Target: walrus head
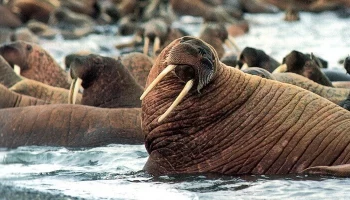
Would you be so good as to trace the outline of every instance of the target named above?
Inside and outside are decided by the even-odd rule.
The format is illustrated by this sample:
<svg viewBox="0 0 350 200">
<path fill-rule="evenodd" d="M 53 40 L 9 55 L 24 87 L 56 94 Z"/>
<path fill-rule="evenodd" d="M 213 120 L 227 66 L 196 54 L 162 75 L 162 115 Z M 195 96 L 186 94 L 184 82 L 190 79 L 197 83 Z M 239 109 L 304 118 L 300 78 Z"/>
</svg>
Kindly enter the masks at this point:
<svg viewBox="0 0 350 200">
<path fill-rule="evenodd" d="M 188 92 L 193 91 L 192 88 L 195 88 L 198 93 L 212 80 L 219 65 L 218 55 L 213 47 L 201 40 L 189 36 L 176 40 L 168 46 L 175 46 L 169 50 L 171 51 L 163 51 L 167 55 L 160 56 L 166 60 L 157 60 L 157 63 L 161 62 L 163 65 L 162 71 L 148 86 L 140 99 L 142 100 L 169 72 L 174 71 L 173 76 L 169 76 L 169 78 L 176 78 L 180 84 L 187 83 L 176 99 L 166 112 L 159 119 L 160 122 L 169 114 L 184 97 Z"/>
<path fill-rule="evenodd" d="M 18 66 L 22 72 L 26 70 L 29 69 L 28 61 L 27 57 L 33 50 L 33 44 L 25 42 L 19 41 L 14 43 L 3 44 L 0 48 L 0 53 L 10 65 L 13 69 L 16 66 Z"/>
<path fill-rule="evenodd" d="M 113 58 L 93 54 L 82 56 L 77 55 L 71 63 L 70 66 L 70 73 L 73 80 L 72 83 L 69 98 L 69 102 L 74 104 L 80 85 L 84 88 L 83 96 L 81 103 L 84 105 L 88 105 L 98 107 L 108 107 L 112 108 L 129 107 L 140 107 L 141 101 L 140 103 L 139 97 L 142 93 L 142 88 L 137 84 L 135 80 L 119 59 L 117 60 Z"/>
</svg>

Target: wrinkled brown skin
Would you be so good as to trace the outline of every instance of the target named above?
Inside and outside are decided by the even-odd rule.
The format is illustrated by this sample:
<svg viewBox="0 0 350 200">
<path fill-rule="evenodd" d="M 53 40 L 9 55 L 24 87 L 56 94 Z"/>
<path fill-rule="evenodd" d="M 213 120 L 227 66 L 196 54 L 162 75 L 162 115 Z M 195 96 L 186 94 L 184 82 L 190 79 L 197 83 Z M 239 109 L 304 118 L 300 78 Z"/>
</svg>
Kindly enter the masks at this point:
<svg viewBox="0 0 350 200">
<path fill-rule="evenodd" d="M 74 80 L 77 76 L 82 79 L 82 86 L 84 89 L 81 104 L 98 107 L 109 108 L 126 108 L 141 107 L 141 101 L 139 99 L 143 92 L 143 88 L 139 85 L 137 83 L 130 73 L 123 65 L 120 60 L 117 60 L 113 58 L 91 54 L 87 56 L 77 56 L 71 64 L 71 75 Z"/>
<path fill-rule="evenodd" d="M 251 47 L 248 47 L 244 48 L 240 55 L 239 60 L 244 63 L 248 63 L 246 64 L 250 67 L 259 67 L 265 69 L 270 72 L 273 72 L 276 68 L 280 66 L 280 63 L 270 56 L 266 54 L 263 50 L 257 49 Z"/>
<path fill-rule="evenodd" d="M 37 99 L 29 96 L 19 94 L 9 90 L 9 89 L 4 86 L 0 84 L 0 97 L 1 95 L 0 102 L 0 109 L 5 108 L 22 107 L 26 106 L 43 105 L 48 104 L 48 103 L 42 100 Z"/>
<path fill-rule="evenodd" d="M 333 102 L 334 103 L 339 104 L 340 102 L 345 100 L 350 93 L 350 89 L 344 88 L 336 88 L 322 85 L 315 82 L 305 77 L 298 74 L 292 73 L 275 73 L 277 74 L 273 74 L 273 76 L 276 80 L 281 82 L 290 84 L 295 85 L 304 89 L 308 90 L 325 98 Z"/>
<path fill-rule="evenodd" d="M 23 79 L 25 80 L 20 81 L 11 87 L 10 90 L 24 95 L 30 96 L 35 98 L 40 99 L 46 102 L 50 102 L 52 104 L 67 104 L 68 102 L 69 94 L 69 90 L 63 88 L 55 87 L 46 84 L 33 80 L 27 79 Z M 81 103 L 82 95 L 78 93 L 77 95 L 76 104 L 80 104 Z"/>
<path fill-rule="evenodd" d="M 9 10 L 9 8 L 3 5 L 0 5 L 0 27 L 4 27 L 15 28 L 19 27 L 23 24 L 22 23 L 18 16 L 17 16 Z"/>
<path fill-rule="evenodd" d="M 270 73 L 266 70 L 261 68 L 255 67 L 250 67 L 250 68 L 243 70 L 242 71 L 249 74 L 260 76 L 260 77 L 272 80 L 276 80 L 285 83 L 291 84 L 302 88 L 312 92 L 321 96 L 322 97 L 327 99 L 339 105 L 343 101 L 347 98 L 350 93 L 350 89 L 329 87 L 319 84 L 305 77 L 298 74 L 292 73 L 276 73 L 272 74 Z"/>
<path fill-rule="evenodd" d="M 228 40 L 228 33 L 224 24 L 210 23 L 204 24 L 205 27 L 199 37 L 202 40 L 214 47 L 214 48 L 217 52 L 220 59 L 224 56 L 225 52 L 225 50 L 223 46 L 226 40 L 227 38 Z"/>
<path fill-rule="evenodd" d="M 22 80 L 23 79 L 14 72 L 14 71 L 5 59 L 0 55 L 0 84 L 1 84 L 7 87 L 11 87 L 12 86 L 18 82 Z"/>
<path fill-rule="evenodd" d="M 315 60 L 316 58 L 312 59 L 308 56 L 300 52 L 294 50 L 285 57 L 284 56 L 283 61 L 287 66 L 287 72 L 292 72 L 306 77 L 322 85 L 333 87 L 332 83 L 331 82 L 325 74 L 321 71 L 320 67 Z"/>
<path fill-rule="evenodd" d="M 291 174 L 300 173 L 309 167 L 324 166 L 336 166 L 350 163 L 350 138 L 349 131 L 350 113 L 337 105 L 313 93 L 295 86 L 243 73 L 236 69 L 215 61 L 215 73 L 208 84 L 204 86 L 200 94 L 196 90 L 196 85 L 168 117 L 161 122 L 157 121 L 160 115 L 164 113 L 185 85 L 174 73 L 169 73 L 142 101 L 142 128 L 145 135 L 145 146 L 150 156 L 144 168 L 148 173 L 156 175 L 171 174 L 205 173 L 205 172 L 231 175 L 246 174 Z M 189 65 L 196 69 L 200 69 L 202 56 L 189 47 L 195 40 L 186 41 L 188 45 L 180 45 L 180 38 L 164 49 L 151 70 L 147 83 L 148 85 L 168 64 L 178 64 Z M 211 50 L 211 56 L 216 54 Z M 203 43 L 202 47 L 208 46 Z"/>
<path fill-rule="evenodd" d="M 350 89 L 350 81 L 333 81 L 332 84 L 334 87 L 339 88 L 345 88 Z"/>
<path fill-rule="evenodd" d="M 148 56 L 142 53 L 137 52 L 133 52 L 133 53 L 126 54 L 121 57 L 121 61 L 123 65 L 127 68 L 132 75 L 140 86 L 144 87 L 146 85 L 146 81 L 150 70 L 153 64 L 153 60 Z"/>
<path fill-rule="evenodd" d="M 144 140 L 144 136 L 141 131 L 140 112 L 140 108 L 126 109 L 105 109 L 87 106 L 77 105 L 65 105 L 55 104 L 57 105 L 29 106 L 21 108 L 0 109 L 0 147 L 15 148 L 19 146 L 36 145 L 75 147 L 93 147 L 116 143 L 121 144 L 142 144 Z"/>
<path fill-rule="evenodd" d="M 38 81 L 42 82 L 49 85 L 69 89 L 70 85 L 67 80 L 67 74 L 58 64 L 52 57 L 50 54 L 37 44 L 20 41 L 15 42 L 11 43 L 0 46 L 0 53 L 11 66 L 15 64 L 21 68 L 21 76 Z"/>
</svg>

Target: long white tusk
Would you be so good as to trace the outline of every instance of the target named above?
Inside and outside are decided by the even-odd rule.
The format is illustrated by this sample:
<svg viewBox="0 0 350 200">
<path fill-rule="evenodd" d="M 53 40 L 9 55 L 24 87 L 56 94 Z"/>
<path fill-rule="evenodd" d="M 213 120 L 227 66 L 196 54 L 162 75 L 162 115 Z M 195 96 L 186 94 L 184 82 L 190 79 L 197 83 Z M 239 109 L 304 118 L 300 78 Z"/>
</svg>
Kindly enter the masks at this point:
<svg viewBox="0 0 350 200">
<path fill-rule="evenodd" d="M 143 52 L 145 55 L 149 55 L 148 54 L 149 45 L 150 41 L 148 37 L 145 37 L 144 40 L 144 45 Z"/>
<path fill-rule="evenodd" d="M 163 115 L 162 114 L 158 120 L 158 122 L 160 122 L 166 118 L 170 113 L 170 112 L 174 110 L 174 109 L 181 101 L 190 90 L 192 87 L 194 82 L 193 79 L 188 81 L 183 89 L 175 100 Z"/>
<path fill-rule="evenodd" d="M 272 73 L 273 74 L 278 73 L 282 73 L 287 71 L 287 65 L 285 64 L 283 64 L 281 65 L 275 69 Z"/>
<path fill-rule="evenodd" d="M 21 70 L 19 66 L 18 65 L 14 65 L 14 72 L 18 75 L 20 76 L 21 74 L 20 75 L 21 71 Z"/>
<path fill-rule="evenodd" d="M 229 34 L 228 39 L 236 50 L 236 51 L 240 53 L 241 51 L 236 42 L 235 43 L 235 39 L 231 36 Z"/>
<path fill-rule="evenodd" d="M 156 52 L 160 47 L 160 38 L 158 37 L 156 37 L 154 41 L 153 50 L 153 56 L 155 56 Z"/>
<path fill-rule="evenodd" d="M 142 95 L 141 94 L 140 100 L 144 100 L 142 99 L 155 87 L 157 83 L 161 81 L 164 76 L 174 69 L 175 69 L 176 65 L 170 65 L 166 67 L 153 81 L 146 89 Z"/>
<path fill-rule="evenodd" d="M 246 64 L 248 63 L 244 63 L 242 67 L 241 66 L 241 70 L 245 70 L 249 68 L 250 67 Z"/>
<path fill-rule="evenodd" d="M 77 78 L 73 80 L 71 84 L 70 91 L 69 90 L 68 104 L 75 104 L 78 92 L 79 92 L 79 88 L 81 87 L 82 79 L 78 78 Z"/>
</svg>

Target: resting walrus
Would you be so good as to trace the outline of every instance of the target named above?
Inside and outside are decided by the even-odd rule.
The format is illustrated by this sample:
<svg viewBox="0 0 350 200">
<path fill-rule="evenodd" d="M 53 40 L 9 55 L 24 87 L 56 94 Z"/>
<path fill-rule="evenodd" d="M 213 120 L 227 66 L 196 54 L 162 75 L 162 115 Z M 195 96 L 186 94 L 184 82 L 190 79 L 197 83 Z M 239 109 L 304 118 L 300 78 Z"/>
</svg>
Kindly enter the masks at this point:
<svg viewBox="0 0 350 200">
<path fill-rule="evenodd" d="M 350 124 L 350 113 L 333 103 L 317 95 L 298 87 L 243 73 L 237 69 L 226 66 L 219 62 L 216 52 L 211 46 L 198 39 L 191 37 L 184 37 L 176 40 L 163 50 L 150 72 L 147 83 L 148 87 L 142 97 L 142 128 L 145 135 L 145 146 L 150 155 L 144 169 L 154 175 L 169 174 L 200 173 L 208 172 L 233 175 L 242 174 L 271 174 L 312 173 L 331 174 L 345 176 L 350 175 L 350 166 L 345 164 L 350 163 Z M 172 103 L 177 96 L 185 96 L 182 100 L 176 99 L 177 106 Z M 169 107 L 175 107 L 172 111 Z"/>
</svg>

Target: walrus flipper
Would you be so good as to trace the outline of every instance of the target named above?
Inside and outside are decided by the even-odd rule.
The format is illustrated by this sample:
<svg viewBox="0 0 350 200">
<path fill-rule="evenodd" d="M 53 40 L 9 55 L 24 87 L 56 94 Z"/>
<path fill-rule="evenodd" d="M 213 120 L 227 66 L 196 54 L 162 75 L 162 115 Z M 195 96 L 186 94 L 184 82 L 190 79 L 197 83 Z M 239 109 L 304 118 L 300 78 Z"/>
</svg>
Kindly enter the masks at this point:
<svg viewBox="0 0 350 200">
<path fill-rule="evenodd" d="M 318 166 L 307 168 L 301 172 L 304 174 L 308 174 L 321 175 L 325 175 L 343 177 L 350 177 L 350 164 L 342 164 L 344 165 L 328 166 Z"/>
</svg>

